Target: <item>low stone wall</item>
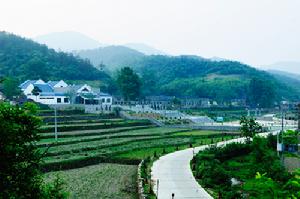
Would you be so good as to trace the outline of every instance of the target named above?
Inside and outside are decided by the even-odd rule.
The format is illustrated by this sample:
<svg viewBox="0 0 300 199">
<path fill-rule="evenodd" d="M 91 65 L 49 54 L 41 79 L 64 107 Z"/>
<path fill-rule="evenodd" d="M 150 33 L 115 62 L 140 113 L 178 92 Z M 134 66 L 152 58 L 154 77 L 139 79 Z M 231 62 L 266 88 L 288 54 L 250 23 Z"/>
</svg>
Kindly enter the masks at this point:
<svg viewBox="0 0 300 199">
<path fill-rule="evenodd" d="M 221 125 L 166 125 L 166 127 L 177 128 L 187 128 L 197 130 L 204 130 L 221 131 L 240 131 L 240 126 Z M 263 132 L 265 132 L 269 129 L 267 127 L 263 127 Z"/>
<path fill-rule="evenodd" d="M 144 161 L 143 159 L 138 166 L 137 175 L 137 184 L 139 199 L 146 199 L 144 192 L 143 183 L 143 178 L 141 176 L 141 167 Z"/>
<path fill-rule="evenodd" d="M 207 130 L 224 131 L 239 131 L 240 129 L 240 127 L 238 126 L 224 126 L 204 125 L 203 126 L 197 125 L 170 125 L 170 127 L 175 128 L 188 128 L 198 130 Z"/>
<path fill-rule="evenodd" d="M 60 104 L 56 105 L 49 105 L 50 109 L 51 107 L 52 109 L 57 108 L 57 110 L 84 110 L 85 108 L 83 104 Z"/>
<path fill-rule="evenodd" d="M 138 117 L 132 116 L 123 111 L 120 111 L 120 116 L 125 119 L 134 120 L 148 120 L 153 124 L 157 126 L 163 126 L 165 125 L 161 122 L 152 118 L 148 117 Z"/>
</svg>

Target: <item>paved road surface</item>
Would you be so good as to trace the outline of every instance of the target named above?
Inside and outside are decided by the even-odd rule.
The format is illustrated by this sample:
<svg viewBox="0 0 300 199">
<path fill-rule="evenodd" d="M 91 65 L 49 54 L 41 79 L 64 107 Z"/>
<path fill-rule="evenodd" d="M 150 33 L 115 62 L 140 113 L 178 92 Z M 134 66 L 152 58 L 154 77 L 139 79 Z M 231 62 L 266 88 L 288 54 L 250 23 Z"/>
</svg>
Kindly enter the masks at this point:
<svg viewBox="0 0 300 199">
<path fill-rule="evenodd" d="M 190 168 L 190 162 L 193 157 L 193 149 L 192 148 L 180 151 L 179 151 L 160 157 L 160 159 L 154 162 L 152 169 L 152 180 L 156 183 L 159 179 L 158 192 L 157 194 L 157 182 L 154 186 L 154 192 L 158 195 L 158 199 L 172 199 L 172 193 L 176 194 L 175 195 L 174 199 L 201 199 L 212 198 L 197 182 L 193 176 L 192 172 Z M 218 145 L 226 144 L 230 142 L 243 141 L 245 138 L 241 138 L 233 140 L 218 143 Z M 209 145 L 197 147 L 194 150 L 194 154 L 198 153 L 201 149 L 202 150 Z"/>
<path fill-rule="evenodd" d="M 158 199 L 172 199 L 172 193 L 176 194 L 175 195 L 174 199 L 204 199 L 212 198 L 197 182 L 193 176 L 192 172 L 190 168 L 190 162 L 193 158 L 193 154 L 197 154 L 201 150 L 202 150 L 210 145 L 204 145 L 193 149 L 191 148 L 171 153 L 161 157 L 153 163 L 151 177 L 154 182 L 156 182 L 159 180 L 158 187 L 157 186 L 157 182 L 154 186 L 154 191 L 157 196 L 158 194 Z M 226 144 L 233 142 L 244 142 L 245 138 L 232 139 L 234 140 L 225 141 L 217 143 L 218 146 Z M 261 133 L 260 136 L 267 136 L 268 133 Z M 279 131 L 273 131 L 272 134 L 277 134 Z"/>
</svg>

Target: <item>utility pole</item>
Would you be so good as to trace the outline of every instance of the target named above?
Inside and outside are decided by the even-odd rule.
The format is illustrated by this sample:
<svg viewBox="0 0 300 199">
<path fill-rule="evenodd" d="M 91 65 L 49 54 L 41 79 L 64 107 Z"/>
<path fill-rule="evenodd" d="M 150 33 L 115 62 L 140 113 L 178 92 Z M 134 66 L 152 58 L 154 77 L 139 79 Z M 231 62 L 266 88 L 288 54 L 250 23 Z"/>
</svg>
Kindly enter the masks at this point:
<svg viewBox="0 0 300 199">
<path fill-rule="evenodd" d="M 277 136 L 277 153 L 279 157 L 280 157 L 283 152 L 283 142 L 284 126 L 284 104 L 281 104 L 281 129 L 282 130 L 278 131 Z M 280 144 L 279 138 L 280 132 L 281 134 L 281 142 Z"/>
<path fill-rule="evenodd" d="M 57 108 L 55 104 L 54 108 L 55 118 L 54 117 L 55 121 L 55 140 L 57 143 L 58 138 L 57 131 Z"/>
<path fill-rule="evenodd" d="M 158 199 L 159 187 L 159 179 L 157 179 L 157 195 L 156 193 L 157 197 Z"/>
</svg>

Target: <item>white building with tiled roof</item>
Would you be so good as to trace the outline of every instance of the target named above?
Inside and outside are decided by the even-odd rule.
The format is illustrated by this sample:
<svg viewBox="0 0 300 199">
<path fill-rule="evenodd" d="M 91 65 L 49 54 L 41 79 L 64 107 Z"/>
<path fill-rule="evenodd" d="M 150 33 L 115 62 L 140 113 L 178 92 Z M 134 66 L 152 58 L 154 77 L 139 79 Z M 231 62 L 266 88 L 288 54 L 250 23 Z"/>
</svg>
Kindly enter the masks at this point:
<svg viewBox="0 0 300 199">
<path fill-rule="evenodd" d="M 51 84 L 47 83 L 46 83 L 42 80 L 27 80 L 19 86 L 21 90 L 27 98 L 36 102 L 43 104 L 53 105 L 54 104 L 70 104 L 70 101 L 68 96 L 64 93 L 60 92 L 56 92 Z M 36 92 L 33 90 L 36 89 Z"/>
<path fill-rule="evenodd" d="M 56 104 L 67 104 L 74 103 L 78 104 L 97 105 L 102 105 L 105 110 L 107 106 L 110 110 L 112 103 L 112 96 L 106 93 L 100 92 L 100 89 L 93 88 L 87 84 L 79 85 L 69 85 L 62 80 L 58 81 L 50 81 L 46 83 L 42 80 L 27 80 L 19 86 L 24 94 L 27 98 L 39 103 L 51 105 Z"/>
</svg>

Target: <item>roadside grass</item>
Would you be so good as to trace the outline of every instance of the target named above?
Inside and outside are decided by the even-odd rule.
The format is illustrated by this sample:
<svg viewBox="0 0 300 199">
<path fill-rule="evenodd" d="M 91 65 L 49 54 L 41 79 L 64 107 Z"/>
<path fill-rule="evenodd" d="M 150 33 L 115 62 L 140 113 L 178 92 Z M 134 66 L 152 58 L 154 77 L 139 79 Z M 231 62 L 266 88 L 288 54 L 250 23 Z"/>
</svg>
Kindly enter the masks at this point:
<svg viewBox="0 0 300 199">
<path fill-rule="evenodd" d="M 180 150 L 185 150 L 183 149 L 191 148 L 190 144 L 191 142 L 189 143 L 185 143 L 179 144 L 175 146 L 166 145 L 166 146 L 147 148 L 138 149 L 131 151 L 122 153 L 115 156 L 115 157 L 120 158 L 137 159 L 142 160 L 149 157 L 154 156 L 155 153 L 157 157 Z M 192 143 L 192 147 L 195 147 L 203 145 L 212 144 L 212 140 L 209 138 L 196 138 Z M 222 138 L 214 138 L 213 143 L 217 142 L 222 141 Z M 231 136 L 224 136 L 223 140 L 228 140 L 232 138 Z"/>
<path fill-rule="evenodd" d="M 66 191 L 70 193 L 69 197 L 72 199 L 79 198 L 100 199 L 104 198 L 119 199 L 137 199 L 136 181 L 137 175 L 137 166 L 133 165 L 129 165 L 111 164 L 105 163 L 101 164 L 63 171 L 54 172 L 46 173 L 44 177 L 49 182 L 53 181 L 57 175 L 62 178 L 65 184 L 63 186 Z"/>
</svg>

